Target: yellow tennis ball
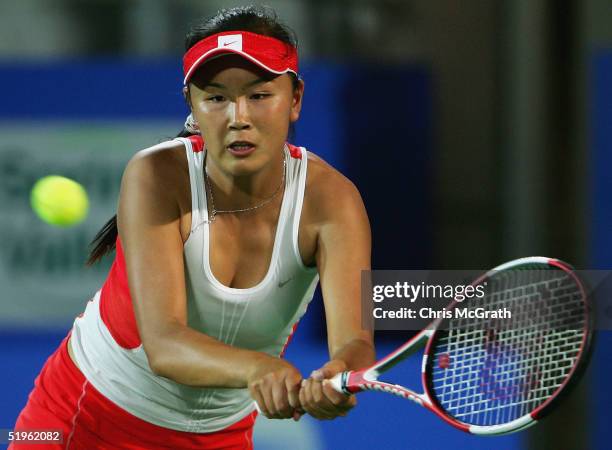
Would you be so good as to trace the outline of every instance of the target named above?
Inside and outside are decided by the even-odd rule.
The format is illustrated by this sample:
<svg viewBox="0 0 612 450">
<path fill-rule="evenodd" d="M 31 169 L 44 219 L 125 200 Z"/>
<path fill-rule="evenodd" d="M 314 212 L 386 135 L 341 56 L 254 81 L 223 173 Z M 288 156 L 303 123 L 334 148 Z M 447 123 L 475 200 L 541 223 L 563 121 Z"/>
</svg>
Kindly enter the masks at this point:
<svg viewBox="0 0 612 450">
<path fill-rule="evenodd" d="M 55 175 L 51 175 L 42 178 L 37 181 L 32 188 L 30 198 L 32 208 L 41 219 L 45 222 L 55 226 L 64 227 L 75 225 L 83 221 L 87 215 L 89 207 L 89 202 L 87 193 L 83 186 L 75 181 L 65 177 Z"/>
</svg>

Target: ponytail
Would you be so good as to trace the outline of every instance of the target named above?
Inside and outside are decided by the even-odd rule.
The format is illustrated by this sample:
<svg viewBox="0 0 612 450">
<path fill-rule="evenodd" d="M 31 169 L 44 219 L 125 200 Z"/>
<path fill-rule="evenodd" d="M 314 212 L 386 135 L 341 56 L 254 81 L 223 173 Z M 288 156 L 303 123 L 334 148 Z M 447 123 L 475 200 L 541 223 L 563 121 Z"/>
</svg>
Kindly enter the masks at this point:
<svg viewBox="0 0 612 450">
<path fill-rule="evenodd" d="M 93 247 L 86 262 L 86 266 L 91 266 L 103 258 L 103 256 L 114 250 L 118 234 L 117 221 L 117 215 L 115 214 L 98 232 L 90 244 Z"/>
</svg>

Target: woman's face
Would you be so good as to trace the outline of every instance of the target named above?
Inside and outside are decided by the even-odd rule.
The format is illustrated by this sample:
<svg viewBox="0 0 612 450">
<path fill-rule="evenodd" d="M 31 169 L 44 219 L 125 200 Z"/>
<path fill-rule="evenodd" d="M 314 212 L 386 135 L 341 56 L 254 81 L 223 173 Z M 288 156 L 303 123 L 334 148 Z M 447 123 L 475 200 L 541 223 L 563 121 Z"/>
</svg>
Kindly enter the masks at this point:
<svg viewBox="0 0 612 450">
<path fill-rule="evenodd" d="M 237 176 L 255 173 L 268 166 L 269 162 L 278 157 L 286 140 L 290 122 L 296 121 L 299 116 L 303 91 L 303 82 L 294 90 L 291 77 L 286 74 L 278 76 L 267 72 L 237 55 L 225 55 L 205 63 L 205 70 L 199 70 L 191 80 L 187 96 L 194 116 L 199 125 L 210 160 L 217 168 L 229 175 Z"/>
</svg>

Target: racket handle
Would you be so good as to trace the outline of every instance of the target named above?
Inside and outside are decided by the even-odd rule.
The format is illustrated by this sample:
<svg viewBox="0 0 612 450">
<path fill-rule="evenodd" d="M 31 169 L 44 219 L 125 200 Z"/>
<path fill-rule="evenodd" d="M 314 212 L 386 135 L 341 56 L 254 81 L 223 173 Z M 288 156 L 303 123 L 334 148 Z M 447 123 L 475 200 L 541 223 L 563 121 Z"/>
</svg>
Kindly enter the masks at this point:
<svg viewBox="0 0 612 450">
<path fill-rule="evenodd" d="M 262 412 L 257 402 L 258 401 L 254 401 L 255 407 L 257 412 L 258 412 L 261 416 Z M 303 386 L 306 380 L 304 379 L 302 379 L 301 384 L 301 386 Z M 303 412 L 301 409 L 300 412 L 301 413 L 303 414 Z"/>
<path fill-rule="evenodd" d="M 347 371 L 345 372 L 339 373 L 330 379 L 330 384 L 337 392 L 342 393 L 349 396 L 352 392 L 347 389 L 347 385 L 349 377 L 352 371 Z"/>
</svg>

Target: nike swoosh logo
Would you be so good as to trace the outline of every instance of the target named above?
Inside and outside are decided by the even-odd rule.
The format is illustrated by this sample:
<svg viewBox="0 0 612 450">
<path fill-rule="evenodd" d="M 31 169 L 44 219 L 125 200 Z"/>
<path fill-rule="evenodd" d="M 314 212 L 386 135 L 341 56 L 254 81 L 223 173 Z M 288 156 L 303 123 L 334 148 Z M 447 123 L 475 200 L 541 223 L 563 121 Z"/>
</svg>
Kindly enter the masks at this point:
<svg viewBox="0 0 612 450">
<path fill-rule="evenodd" d="M 223 46 L 228 46 L 236 43 L 239 41 L 233 41 L 231 42 L 227 42 L 223 43 Z"/>
<path fill-rule="evenodd" d="M 284 281 L 281 281 L 278 283 L 278 287 L 281 288 L 287 284 L 291 281 L 292 281 L 293 278 L 290 278 Z"/>
</svg>

